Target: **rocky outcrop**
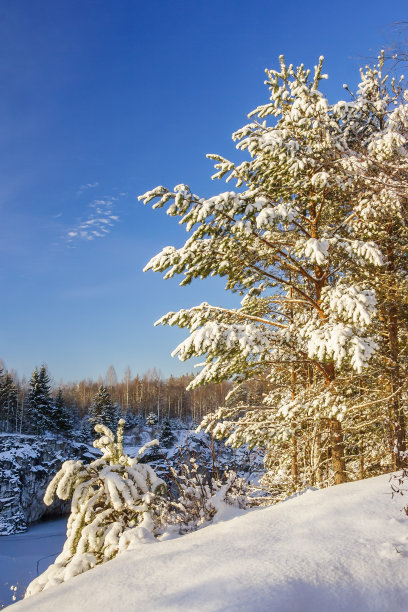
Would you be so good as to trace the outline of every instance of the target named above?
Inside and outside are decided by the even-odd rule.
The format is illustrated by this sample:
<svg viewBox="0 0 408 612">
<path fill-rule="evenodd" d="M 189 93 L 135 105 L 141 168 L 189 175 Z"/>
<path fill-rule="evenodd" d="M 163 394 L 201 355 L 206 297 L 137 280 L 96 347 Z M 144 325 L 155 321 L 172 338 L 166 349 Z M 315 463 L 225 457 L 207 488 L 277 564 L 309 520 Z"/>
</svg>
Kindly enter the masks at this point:
<svg viewBox="0 0 408 612">
<path fill-rule="evenodd" d="M 64 502 L 56 497 L 52 505 L 48 507 L 43 503 L 43 497 L 48 484 L 60 468 L 63 462 L 68 459 L 81 459 L 87 464 L 101 454 L 85 444 L 51 436 L 34 436 L 2 433 L 0 437 L 0 536 L 25 531 L 28 524 L 45 517 L 68 514 L 70 507 L 70 501 Z M 211 474 L 214 466 L 218 472 L 224 471 L 228 465 L 241 476 L 253 481 L 263 470 L 263 454 L 254 450 L 250 451 L 246 448 L 234 449 L 225 446 L 222 442 L 214 441 L 214 449 L 210 436 L 203 432 L 197 433 L 187 429 L 173 429 L 173 445 L 169 448 L 163 445 L 149 448 L 140 461 L 150 463 L 160 477 L 167 478 L 170 464 L 178 471 L 181 465 L 191 455 L 195 457 L 200 466 L 201 471 Z M 140 447 L 153 438 L 162 438 L 160 428 L 146 427 L 125 437 L 125 451 L 131 456 L 136 456 Z"/>
<path fill-rule="evenodd" d="M 44 504 L 43 498 L 47 485 L 66 459 L 82 459 L 89 462 L 99 455 L 86 445 L 69 440 L 48 436 L 30 436 L 14 434 L 0 434 L 0 535 L 7 535 L 25 531 L 28 524 L 46 516 L 56 516 L 68 513 L 70 502 L 62 502 L 57 498 L 49 508 Z"/>
</svg>

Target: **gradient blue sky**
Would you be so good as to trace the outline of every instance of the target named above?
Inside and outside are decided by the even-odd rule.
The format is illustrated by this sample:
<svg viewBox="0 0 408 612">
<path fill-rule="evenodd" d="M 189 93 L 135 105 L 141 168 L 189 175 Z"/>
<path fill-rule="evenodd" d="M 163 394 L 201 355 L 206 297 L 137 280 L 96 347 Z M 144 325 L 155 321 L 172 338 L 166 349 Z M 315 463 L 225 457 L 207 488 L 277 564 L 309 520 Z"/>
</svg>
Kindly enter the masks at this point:
<svg viewBox="0 0 408 612">
<path fill-rule="evenodd" d="M 233 306 L 238 299 L 224 292 L 222 283 L 216 279 L 180 289 L 176 281 L 163 281 L 159 274 L 141 272 L 148 259 L 167 244 L 181 245 L 186 236 L 175 220 L 138 203 L 137 196 L 160 183 L 170 187 L 186 181 L 196 193 L 206 196 L 224 189 L 222 183 L 211 183 L 212 163 L 205 158 L 206 152 L 217 152 L 238 160 L 230 134 L 246 122 L 246 113 L 267 100 L 263 68 L 277 66 L 278 55 L 284 52 L 288 61 L 313 66 L 321 53 L 326 57 L 325 69 L 330 75 L 326 87 L 330 99 L 346 97 L 341 83 L 356 84 L 359 66 L 390 41 L 390 23 L 408 18 L 407 3 L 402 1 L 280 2 L 261 0 L 150 0 L 1 0 L 0 5 L 0 218 L 0 355 L 8 367 L 29 376 L 34 366 L 46 362 L 55 381 L 103 376 L 111 363 L 121 378 L 128 364 L 135 375 L 155 366 L 166 376 L 192 370 L 192 366 L 170 358 L 170 352 L 185 335 L 179 330 L 153 327 L 153 323 L 162 313 L 205 301 Z M 91 228 L 104 235 L 88 241 Z"/>
</svg>

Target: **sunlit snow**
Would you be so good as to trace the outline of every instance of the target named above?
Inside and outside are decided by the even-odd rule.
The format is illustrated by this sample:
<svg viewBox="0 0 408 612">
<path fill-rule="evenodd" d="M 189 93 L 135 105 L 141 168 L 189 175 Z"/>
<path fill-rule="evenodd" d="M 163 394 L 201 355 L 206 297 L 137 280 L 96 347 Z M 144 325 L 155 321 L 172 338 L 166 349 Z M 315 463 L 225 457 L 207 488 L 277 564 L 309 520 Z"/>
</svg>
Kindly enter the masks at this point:
<svg viewBox="0 0 408 612">
<path fill-rule="evenodd" d="M 371 612 L 389 610 L 395 612 L 407 610 L 406 577 L 408 573 L 408 521 L 401 509 L 405 498 L 392 499 L 388 475 L 318 491 L 311 491 L 275 506 L 264 509 L 257 509 L 173 540 L 146 544 L 67 582 L 16 604 L 13 609 L 37 612 L 70 612 L 77 609 L 86 612 L 156 611 L 238 611 L 321 612 Z"/>
</svg>

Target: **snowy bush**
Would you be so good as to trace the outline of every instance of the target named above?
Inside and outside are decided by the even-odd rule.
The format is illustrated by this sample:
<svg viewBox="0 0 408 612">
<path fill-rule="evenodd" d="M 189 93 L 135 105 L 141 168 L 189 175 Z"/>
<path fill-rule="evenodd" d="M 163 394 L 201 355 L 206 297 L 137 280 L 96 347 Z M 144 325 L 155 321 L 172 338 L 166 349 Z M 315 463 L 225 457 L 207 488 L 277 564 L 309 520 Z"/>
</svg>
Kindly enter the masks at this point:
<svg viewBox="0 0 408 612">
<path fill-rule="evenodd" d="M 248 486 L 245 480 L 241 478 L 233 471 L 227 470 L 222 475 L 218 474 L 210 478 L 207 472 L 203 473 L 195 457 L 190 456 L 188 460 L 182 463 L 177 471 L 173 466 L 169 468 L 172 480 L 177 489 L 177 500 L 170 503 L 166 509 L 164 521 L 167 525 L 167 533 L 162 536 L 164 540 L 168 534 L 176 532 L 182 534 L 191 532 L 211 522 L 214 518 L 221 519 L 230 516 L 232 508 L 245 509 L 249 507 Z"/>
<path fill-rule="evenodd" d="M 94 446 L 102 451 L 102 457 L 86 465 L 81 461 L 66 461 L 50 483 L 45 494 L 44 500 L 47 505 L 51 504 L 55 495 L 64 500 L 72 498 L 71 511 L 67 528 L 67 538 L 62 551 L 53 564 L 42 574 L 32 581 L 27 590 L 26 597 L 62 582 L 115 557 L 119 553 L 137 546 L 140 542 L 152 540 L 159 530 L 164 501 L 161 496 L 167 490 L 164 481 L 158 477 L 149 465 L 139 463 L 139 458 L 147 447 L 158 444 L 156 439 L 141 448 L 136 458 L 131 458 L 123 453 L 123 432 L 125 421 L 120 419 L 116 439 L 109 428 L 100 424 L 95 426 L 95 430 L 102 436 L 94 442 Z"/>
<path fill-rule="evenodd" d="M 402 496 L 408 493 L 407 483 L 408 481 L 408 469 L 404 469 L 397 474 L 392 474 L 390 478 L 392 494 L 392 498 L 393 496 L 398 495 Z M 408 504 L 405 504 L 403 510 L 408 517 Z"/>
</svg>

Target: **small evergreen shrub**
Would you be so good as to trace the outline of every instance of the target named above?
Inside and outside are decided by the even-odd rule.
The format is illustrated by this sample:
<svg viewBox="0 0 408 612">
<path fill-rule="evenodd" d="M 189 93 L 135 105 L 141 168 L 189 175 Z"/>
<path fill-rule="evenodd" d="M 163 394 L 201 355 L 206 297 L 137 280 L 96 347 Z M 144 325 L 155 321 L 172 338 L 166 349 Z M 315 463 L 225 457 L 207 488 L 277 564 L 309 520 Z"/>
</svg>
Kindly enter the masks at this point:
<svg viewBox="0 0 408 612">
<path fill-rule="evenodd" d="M 95 430 L 102 436 L 94 442 L 94 446 L 102 451 L 103 456 L 87 465 L 81 461 L 67 460 L 48 486 L 44 499 L 47 505 L 51 504 L 55 495 L 64 500 L 72 498 L 71 511 L 67 528 L 67 538 L 62 551 L 53 564 L 42 574 L 32 581 L 27 590 L 26 597 L 67 580 L 113 558 L 119 553 L 133 548 L 139 543 L 153 538 L 158 533 L 161 522 L 163 500 L 162 496 L 166 490 L 165 482 L 158 477 L 149 465 L 139 463 L 139 458 L 147 447 L 158 443 L 155 439 L 140 449 L 137 457 L 132 459 L 123 453 L 123 432 L 125 421 L 121 419 L 118 426 L 116 440 L 110 429 L 104 425 L 96 425 Z"/>
</svg>

